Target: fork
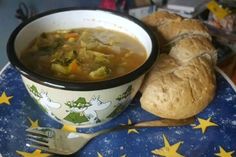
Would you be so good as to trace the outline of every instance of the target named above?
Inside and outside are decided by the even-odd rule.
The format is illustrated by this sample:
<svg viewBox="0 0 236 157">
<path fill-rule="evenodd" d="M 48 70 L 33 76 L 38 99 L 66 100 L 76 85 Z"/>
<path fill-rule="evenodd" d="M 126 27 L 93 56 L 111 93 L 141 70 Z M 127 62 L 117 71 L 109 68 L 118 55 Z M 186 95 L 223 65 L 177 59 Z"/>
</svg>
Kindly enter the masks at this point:
<svg viewBox="0 0 236 157">
<path fill-rule="evenodd" d="M 43 127 L 31 128 L 26 129 L 27 135 L 27 139 L 31 142 L 26 144 L 27 146 L 37 148 L 47 152 L 63 155 L 70 155 L 78 151 L 82 148 L 92 139 L 97 136 L 119 130 L 126 129 L 148 128 L 151 127 L 168 127 L 181 126 L 188 125 L 193 123 L 195 118 L 193 117 L 187 119 L 181 120 L 177 120 L 163 119 L 151 121 L 140 122 L 135 124 L 127 125 L 122 125 L 112 128 L 102 130 L 94 133 L 86 134 L 87 133 L 70 132 L 58 129 L 51 128 L 47 127 Z"/>
</svg>

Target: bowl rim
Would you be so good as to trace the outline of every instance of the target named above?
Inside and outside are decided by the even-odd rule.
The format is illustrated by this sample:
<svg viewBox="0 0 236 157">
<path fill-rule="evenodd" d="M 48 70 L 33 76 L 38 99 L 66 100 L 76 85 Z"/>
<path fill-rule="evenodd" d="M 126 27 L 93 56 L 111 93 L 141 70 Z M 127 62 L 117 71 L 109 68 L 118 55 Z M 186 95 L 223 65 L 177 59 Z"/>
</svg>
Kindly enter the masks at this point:
<svg viewBox="0 0 236 157">
<path fill-rule="evenodd" d="M 144 74 L 151 69 L 157 58 L 159 54 L 159 43 L 151 29 L 139 20 L 127 14 L 116 11 L 96 8 L 95 9 L 87 8 L 72 7 L 63 8 L 55 9 L 43 12 L 31 17 L 22 23 L 17 27 L 15 29 L 10 36 L 8 40 L 7 47 L 7 55 L 10 62 L 20 73 L 22 75 L 30 80 L 31 80 L 45 86 L 61 89 L 77 91 L 88 91 L 106 89 L 115 87 L 131 82 Z M 31 70 L 22 64 L 19 60 L 16 54 L 15 48 L 14 46 L 15 40 L 19 32 L 26 26 L 35 20 L 51 14 L 70 11 L 77 11 L 75 10 L 86 11 L 99 11 L 118 16 L 122 17 L 136 24 L 142 28 L 149 36 L 151 40 L 152 48 L 149 56 L 143 64 L 139 67 L 133 71 L 127 74 L 112 79 L 94 82 L 70 82 L 58 80 L 41 75 Z"/>
</svg>

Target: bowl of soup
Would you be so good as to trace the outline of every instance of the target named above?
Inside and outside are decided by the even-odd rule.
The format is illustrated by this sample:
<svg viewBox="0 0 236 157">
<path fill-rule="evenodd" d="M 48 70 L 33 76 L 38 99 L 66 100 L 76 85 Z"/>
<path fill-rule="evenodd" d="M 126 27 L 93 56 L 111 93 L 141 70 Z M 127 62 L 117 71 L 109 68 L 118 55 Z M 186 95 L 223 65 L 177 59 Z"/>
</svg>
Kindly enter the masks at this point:
<svg viewBox="0 0 236 157">
<path fill-rule="evenodd" d="M 65 8 L 42 13 L 30 18 L 21 24 L 14 30 L 9 39 L 7 47 L 7 54 L 10 62 L 20 73 L 25 86 L 30 95 L 45 113 L 60 123 L 80 127 L 91 127 L 99 125 L 112 119 L 125 110 L 132 100 L 138 91 L 145 75 L 151 68 L 155 61 L 158 55 L 158 47 L 156 39 L 151 30 L 138 20 L 125 14 L 104 10 L 95 10 L 72 8 Z"/>
</svg>

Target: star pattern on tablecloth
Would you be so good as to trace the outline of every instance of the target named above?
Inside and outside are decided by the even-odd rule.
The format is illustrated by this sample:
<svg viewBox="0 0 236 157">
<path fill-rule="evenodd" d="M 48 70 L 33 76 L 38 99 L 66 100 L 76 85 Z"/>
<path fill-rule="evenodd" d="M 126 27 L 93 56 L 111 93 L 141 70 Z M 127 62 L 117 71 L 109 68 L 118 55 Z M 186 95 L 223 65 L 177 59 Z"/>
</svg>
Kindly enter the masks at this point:
<svg viewBox="0 0 236 157">
<path fill-rule="evenodd" d="M 128 134 L 133 133 L 138 133 L 136 134 L 140 133 L 135 129 L 128 129 Z M 128 119 L 128 125 L 131 125 L 132 123 L 131 119 Z"/>
<path fill-rule="evenodd" d="M 61 130 L 73 132 L 77 132 L 77 131 L 76 127 L 71 125 L 65 124 L 64 124 L 61 129 Z"/>
<path fill-rule="evenodd" d="M 97 157 L 103 157 L 103 155 L 101 153 L 97 152 Z"/>
<path fill-rule="evenodd" d="M 216 156 L 221 157 L 234 157 L 232 156 L 235 151 L 231 151 L 227 152 L 220 146 L 219 147 L 220 151 L 219 149 L 220 152 L 219 153 L 215 153 Z"/>
<path fill-rule="evenodd" d="M 39 121 L 37 120 L 33 121 L 32 119 L 28 117 L 28 119 L 30 122 L 30 128 L 35 128 L 39 127 Z"/>
<path fill-rule="evenodd" d="M 45 153 L 41 153 L 41 150 L 36 149 L 35 151 L 31 153 L 27 152 L 19 151 L 17 151 L 15 152 L 23 157 L 48 157 L 53 155 L 51 154 Z"/>
<path fill-rule="evenodd" d="M 203 134 L 204 134 L 208 127 L 219 126 L 217 124 L 210 121 L 211 119 L 211 118 L 210 116 L 207 120 L 200 118 L 198 118 L 199 125 L 198 125 L 192 128 L 195 129 L 201 129 Z"/>
<path fill-rule="evenodd" d="M 236 122 L 232 119 L 227 120 L 232 116 L 231 113 L 228 118 L 227 113 L 223 112 L 225 108 L 220 102 L 219 105 L 211 105 L 210 107 L 214 106 L 213 110 L 206 110 L 201 114 L 205 118 L 198 118 L 194 126 L 190 127 L 184 127 L 182 132 L 182 128 L 176 127 L 172 128 L 162 129 L 158 133 L 164 132 L 163 137 L 159 138 L 151 139 L 157 144 L 156 148 L 150 148 L 145 146 L 144 152 L 140 153 L 145 153 L 153 154 L 153 156 L 183 156 L 185 151 L 189 151 L 191 156 L 191 152 L 195 154 L 195 148 L 192 152 L 192 147 L 199 146 L 198 153 L 203 153 L 207 156 L 232 157 L 236 155 L 235 142 L 234 144 L 235 139 L 234 132 L 231 133 L 231 129 L 235 130 L 234 126 Z M 27 108 L 30 106 L 19 105 L 22 101 L 27 103 L 27 99 L 22 99 L 17 95 L 22 93 L 15 90 L 10 92 L 10 88 L 5 87 L 5 91 L 0 91 L 0 114 L 1 122 L 4 124 L 9 121 L 10 126 L 14 125 L 11 120 L 15 120 L 16 122 L 20 124 L 18 120 L 23 120 L 18 118 L 18 112 L 20 117 L 21 116 L 27 121 L 23 121 L 21 126 L 25 126 L 24 124 L 26 123 L 28 127 L 37 127 L 46 123 L 47 126 L 51 124 L 53 128 L 59 126 L 59 129 L 70 131 L 76 131 L 75 127 L 68 125 L 54 125 L 56 123 L 50 123 L 47 119 L 42 121 L 39 119 L 40 115 L 36 115 L 30 112 L 32 108 Z M 8 152 L 13 151 L 15 156 L 32 157 L 47 157 L 52 155 L 45 152 L 37 149 L 20 149 L 21 146 L 17 145 L 16 149 L 12 150 L 12 149 Z M 217 96 L 217 98 L 227 99 L 228 111 L 234 105 L 234 101 L 235 94 L 231 95 L 228 94 L 228 87 L 227 92 L 222 94 L 226 94 L 227 98 L 223 97 L 223 95 Z M 109 155 L 105 148 L 100 150 L 90 151 L 88 155 L 93 156 L 104 157 Z M 23 132 L 16 130 L 17 134 L 10 134 L 6 139 L 4 135 L 3 142 L 7 144 L 9 140 L 13 140 L 18 136 L 22 136 Z M 126 157 L 125 153 L 130 153 L 128 147 L 120 149 L 123 153 L 121 155 L 119 151 L 114 153 L 121 157 Z M 133 113 L 130 115 L 129 113 L 125 116 L 131 116 L 130 124 L 132 124 L 131 120 L 136 119 L 142 119 L 146 120 L 145 117 L 140 117 L 136 115 L 133 118 Z M 4 145 L 4 147 L 0 151 L 0 155 L 4 156 L 4 149 L 8 151 L 8 145 Z M 189 136 L 193 137 L 193 145 L 188 145 Z M 3 125 L 2 132 L 10 133 L 7 127 Z M 211 136 L 207 136 L 218 130 L 216 138 L 212 139 L 215 135 Z M 127 124 L 127 118 L 123 117 L 122 121 Z M 145 137 L 145 133 L 140 131 L 140 136 Z M 169 155 L 171 149 L 176 155 Z M 28 113 L 21 112 L 20 109 L 25 109 Z M 15 115 L 16 119 L 8 118 L 12 115 Z M 179 139 L 173 141 L 170 137 L 175 138 L 177 137 Z M 140 138 L 143 143 L 146 144 L 146 141 L 142 141 L 147 139 Z M 210 133 L 205 136 L 200 135 L 206 133 Z M 205 145 L 209 149 L 202 149 Z M 109 149 L 113 149 L 112 145 L 107 148 Z M 214 145 L 209 145 L 213 143 L 211 142 L 215 142 Z M 18 125 L 13 128 L 17 129 Z M 10 85 L 14 85 L 12 81 Z M 230 131 L 224 130 L 226 129 L 230 129 Z M 233 104 L 233 105 L 228 105 L 229 104 Z M 7 110 L 4 108 L 7 107 Z M 15 111 L 17 114 L 14 114 Z M 118 123 L 121 121 L 115 122 Z M 163 141 L 163 143 L 159 143 Z"/>
<path fill-rule="evenodd" d="M 177 151 L 180 146 L 180 144 L 183 144 L 183 141 L 178 142 L 172 145 L 171 146 L 165 135 L 163 133 L 164 146 L 162 148 L 153 150 L 151 151 L 153 154 L 162 156 L 167 157 L 183 157 L 182 155 L 177 152 Z"/>
<path fill-rule="evenodd" d="M 12 96 L 7 96 L 6 92 L 5 91 L 1 94 L 0 99 L 0 105 L 3 104 L 5 104 L 10 105 L 10 101 L 8 101 L 14 97 Z"/>
</svg>

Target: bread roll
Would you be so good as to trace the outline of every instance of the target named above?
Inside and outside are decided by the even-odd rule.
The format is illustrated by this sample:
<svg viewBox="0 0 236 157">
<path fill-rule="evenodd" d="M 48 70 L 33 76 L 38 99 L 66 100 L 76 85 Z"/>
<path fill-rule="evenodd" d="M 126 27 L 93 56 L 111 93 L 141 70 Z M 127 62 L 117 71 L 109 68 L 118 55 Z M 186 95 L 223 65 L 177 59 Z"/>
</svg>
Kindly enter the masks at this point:
<svg viewBox="0 0 236 157">
<path fill-rule="evenodd" d="M 154 27 L 155 28 L 167 23 L 171 21 L 181 21 L 182 19 L 182 17 L 176 14 L 174 14 L 164 11 L 157 11 L 159 12 L 155 12 L 143 18 L 142 21 L 146 24 L 151 27 Z"/>
<path fill-rule="evenodd" d="M 140 102 L 143 109 L 151 113 L 160 117 L 172 119 L 183 119 L 194 116 L 204 109 L 209 103 L 213 99 L 215 90 L 215 79 L 212 68 L 212 64 L 207 59 L 200 57 L 190 60 L 188 65 L 180 66 L 178 68 L 174 67 L 174 71 L 157 77 L 153 76 L 154 75 L 151 71 L 149 78 L 148 76 L 147 81 L 151 78 L 152 79 L 151 83 L 145 85 Z M 168 58 L 161 57 L 165 60 L 168 60 Z M 159 64 L 160 62 L 156 63 Z M 155 77 L 155 79 L 152 78 Z"/>
<path fill-rule="evenodd" d="M 164 45 L 169 44 L 186 37 L 189 36 L 199 35 L 207 38 L 210 40 L 211 40 L 211 36 L 209 35 L 208 30 L 199 20 L 189 19 L 183 19 L 185 20 L 177 21 L 172 21 L 168 23 L 157 28 L 157 30 L 161 44 Z"/>
<path fill-rule="evenodd" d="M 215 80 L 214 67 L 217 57 L 215 49 L 211 43 L 211 38 L 206 27 L 200 21 L 191 19 L 185 19 L 181 18 L 177 15 L 164 12 L 157 12 L 143 19 L 150 25 L 155 26 L 155 33 L 157 34 L 160 44 L 161 50 L 164 50 L 169 53 L 165 54 L 161 54 L 153 68 L 145 78 L 143 85 L 141 89 L 142 95 L 140 100 L 142 108 L 147 111 L 162 118 L 177 119 L 183 119 L 191 117 L 199 113 L 208 105 L 215 95 Z"/>
<path fill-rule="evenodd" d="M 174 46 L 171 49 L 169 55 L 173 57 L 177 61 L 181 64 L 186 64 L 192 59 L 199 56 L 206 54 L 208 54 L 210 58 L 210 60 L 212 60 L 214 65 L 216 64 L 217 58 L 216 50 L 208 38 L 201 36 L 191 36 L 182 39 L 176 42 Z"/>
</svg>

